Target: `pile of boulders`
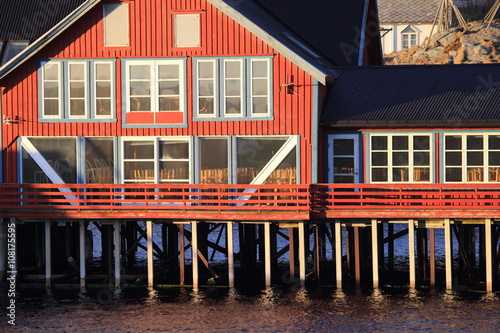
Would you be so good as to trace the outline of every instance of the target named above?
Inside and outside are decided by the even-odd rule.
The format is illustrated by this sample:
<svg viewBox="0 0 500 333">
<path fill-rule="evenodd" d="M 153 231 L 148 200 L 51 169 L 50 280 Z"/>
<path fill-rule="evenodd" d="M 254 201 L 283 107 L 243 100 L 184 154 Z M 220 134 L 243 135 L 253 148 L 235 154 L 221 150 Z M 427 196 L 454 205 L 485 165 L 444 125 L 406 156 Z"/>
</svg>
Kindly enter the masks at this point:
<svg viewBox="0 0 500 333">
<path fill-rule="evenodd" d="M 384 56 L 385 65 L 402 65 L 413 64 L 417 65 L 432 64 L 446 64 L 450 63 L 457 64 L 484 63 L 500 63 L 500 20 L 494 20 L 488 28 L 488 24 L 480 21 L 474 22 L 467 24 L 466 29 L 460 28 L 454 28 L 432 35 L 430 42 L 427 37 L 422 44 L 397 52 L 393 52 Z"/>
</svg>

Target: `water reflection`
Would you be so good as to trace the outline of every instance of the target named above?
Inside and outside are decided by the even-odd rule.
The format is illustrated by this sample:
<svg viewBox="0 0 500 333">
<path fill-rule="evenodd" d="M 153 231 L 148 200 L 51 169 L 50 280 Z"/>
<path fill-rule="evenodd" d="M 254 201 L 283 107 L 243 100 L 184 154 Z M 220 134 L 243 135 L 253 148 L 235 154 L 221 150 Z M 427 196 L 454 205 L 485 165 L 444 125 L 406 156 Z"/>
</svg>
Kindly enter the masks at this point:
<svg viewBox="0 0 500 333">
<path fill-rule="evenodd" d="M 203 302 L 206 296 L 204 292 L 201 291 L 197 288 L 193 288 L 193 289 L 190 294 L 191 298 L 191 303 L 196 304 L 204 303 Z"/>
<path fill-rule="evenodd" d="M 258 297 L 258 302 L 266 306 L 273 306 L 277 304 L 283 294 L 281 290 L 279 289 L 274 289 L 271 287 L 266 287 L 262 292 L 259 298 Z"/>
<path fill-rule="evenodd" d="M 153 305 L 158 302 L 159 297 L 158 295 L 158 291 L 152 288 L 148 288 L 147 296 L 145 302 L 148 305 Z"/>
</svg>

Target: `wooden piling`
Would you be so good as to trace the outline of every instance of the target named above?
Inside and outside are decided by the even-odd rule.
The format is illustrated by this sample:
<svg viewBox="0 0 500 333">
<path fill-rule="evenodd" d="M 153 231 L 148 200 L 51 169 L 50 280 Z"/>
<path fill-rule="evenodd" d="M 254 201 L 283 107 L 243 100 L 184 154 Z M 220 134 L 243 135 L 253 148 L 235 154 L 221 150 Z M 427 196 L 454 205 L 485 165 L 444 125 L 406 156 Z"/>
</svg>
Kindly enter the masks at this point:
<svg viewBox="0 0 500 333">
<path fill-rule="evenodd" d="M 46 289 L 50 289 L 51 287 L 51 277 L 52 273 L 51 268 L 52 267 L 51 260 L 51 223 L 49 220 L 45 221 L 45 271 Z"/>
<path fill-rule="evenodd" d="M 0 217 L 0 281 L 4 281 L 6 279 L 7 273 L 7 224 L 2 217 L 1 219 Z"/>
<path fill-rule="evenodd" d="M 416 279 L 415 256 L 415 227 L 414 220 L 409 220 L 408 223 L 408 238 L 409 272 L 409 278 L 410 288 L 413 289 L 416 287 Z"/>
<path fill-rule="evenodd" d="M 321 251 L 322 243 L 320 240 L 320 227 L 317 223 L 314 227 L 314 272 L 315 278 L 316 280 L 320 280 L 321 276 Z"/>
<path fill-rule="evenodd" d="M 81 289 L 85 289 L 86 285 L 86 248 L 85 243 L 86 229 L 85 220 L 84 222 L 83 220 L 79 222 L 79 254 L 80 260 L 79 258 L 80 263 L 79 267 L 80 279 L 80 287 Z"/>
<path fill-rule="evenodd" d="M 431 289 L 436 287 L 436 270 L 435 249 L 435 228 L 431 228 L 429 231 L 429 260 L 430 270 L 429 275 L 430 285 Z"/>
<path fill-rule="evenodd" d="M 270 236 L 271 230 L 271 224 L 269 221 L 268 223 L 264 223 L 264 245 L 265 251 L 264 249 L 265 255 L 264 263 L 265 265 L 265 283 L 266 287 L 270 287 L 271 285 L 271 234 Z"/>
<path fill-rule="evenodd" d="M 353 228 L 353 246 L 354 260 L 354 264 L 355 280 L 356 288 L 360 288 L 361 286 L 361 265 L 360 232 L 360 227 L 356 226 L 354 227 Z"/>
<path fill-rule="evenodd" d="M 375 289 L 379 287 L 379 260 L 378 256 L 379 252 L 378 241 L 378 222 L 376 219 L 372 219 L 371 223 L 372 245 L 372 272 L 373 288 L 376 288 Z"/>
<path fill-rule="evenodd" d="M 486 268 L 486 292 L 490 293 L 493 292 L 493 246 L 492 239 L 493 241 L 492 228 L 492 222 L 489 218 L 485 220 L 485 246 L 486 254 L 485 252 L 486 260 L 485 264 Z"/>
<path fill-rule="evenodd" d="M 120 227 L 120 223 L 118 220 L 114 221 L 114 281 L 115 289 L 119 289 L 121 285 L 121 261 L 120 263 L 121 255 L 121 248 Z"/>
<path fill-rule="evenodd" d="M 289 252 L 289 271 L 290 279 L 292 282 L 295 278 L 296 254 L 296 249 L 295 242 L 296 240 L 295 233 L 296 228 L 288 228 Z"/>
<path fill-rule="evenodd" d="M 180 223 L 182 224 L 176 224 L 179 229 L 179 243 L 180 251 L 179 255 L 180 267 L 179 266 L 180 274 L 180 284 L 181 286 L 185 285 L 185 243 L 184 228 L 184 224 Z"/>
<path fill-rule="evenodd" d="M 234 270 L 234 247 L 233 222 L 227 222 L 227 231 L 226 246 L 227 250 L 228 270 L 228 282 L 229 288 L 234 288 L 235 284 L 234 277 L 235 279 Z"/>
<path fill-rule="evenodd" d="M 342 289 L 342 232 L 340 220 L 335 220 L 335 253 L 336 275 L 336 285 L 338 289 Z"/>
<path fill-rule="evenodd" d="M 148 284 L 148 288 L 153 288 L 154 282 L 154 278 L 153 257 L 153 222 L 151 221 L 146 221 L 147 243 L 147 270 Z"/>
<path fill-rule="evenodd" d="M 197 289 L 199 285 L 198 256 L 198 237 L 197 226 L 198 222 L 196 221 L 192 221 L 191 226 L 192 230 L 191 231 L 191 236 L 192 268 L 192 280 L 193 286 L 196 290 Z"/>
<path fill-rule="evenodd" d="M 305 236 L 305 226 L 303 221 L 302 221 L 298 223 L 299 235 L 298 234 L 299 241 L 299 278 L 301 287 L 305 286 L 306 274 L 306 257 Z"/>
<path fill-rule="evenodd" d="M 452 247 L 451 236 L 452 238 L 451 229 L 451 224 L 450 219 L 445 219 L 444 221 L 445 253 L 445 259 L 446 281 L 446 289 L 451 291 L 452 287 Z"/>
</svg>

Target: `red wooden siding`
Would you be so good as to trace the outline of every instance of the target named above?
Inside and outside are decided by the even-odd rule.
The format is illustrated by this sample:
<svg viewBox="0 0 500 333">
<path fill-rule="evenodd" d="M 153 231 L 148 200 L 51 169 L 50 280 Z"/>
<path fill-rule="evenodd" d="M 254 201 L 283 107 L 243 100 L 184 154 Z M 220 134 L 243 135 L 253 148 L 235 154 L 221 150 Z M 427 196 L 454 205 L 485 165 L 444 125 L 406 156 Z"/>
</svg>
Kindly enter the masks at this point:
<svg viewBox="0 0 500 333">
<path fill-rule="evenodd" d="M 102 5 L 98 5 L 31 59 L 10 75 L 4 82 L 6 89 L 3 98 L 3 114 L 11 118 L 18 116 L 23 120 L 18 124 L 4 125 L 3 138 L 4 146 L 14 145 L 7 152 L 8 169 L 15 170 L 15 137 L 20 136 L 168 136 L 193 135 L 301 135 L 300 149 L 301 155 L 300 167 L 301 173 L 300 178 L 302 183 L 310 182 L 311 140 L 312 94 L 314 82 L 312 77 L 212 5 L 203 0 L 179 0 L 171 1 L 149 0 L 128 1 L 130 8 L 130 47 L 103 47 L 103 38 Z M 274 121 L 201 121 L 193 122 L 193 95 L 191 89 L 193 85 L 192 57 L 205 56 L 250 56 L 253 55 L 265 55 L 274 56 L 273 90 Z M 95 58 L 116 59 L 116 123 L 38 123 L 38 60 L 50 58 L 70 59 L 75 58 Z M 187 57 L 186 70 L 188 128 L 123 128 L 122 109 L 122 101 L 121 58 L 136 58 Z M 201 48 L 187 49 L 177 49 L 173 47 L 173 30 L 172 15 L 183 11 L 201 13 Z M 294 81 L 294 94 L 288 94 L 285 85 L 292 76 Z M 6 181 L 15 181 L 13 172 L 9 172 Z"/>
</svg>

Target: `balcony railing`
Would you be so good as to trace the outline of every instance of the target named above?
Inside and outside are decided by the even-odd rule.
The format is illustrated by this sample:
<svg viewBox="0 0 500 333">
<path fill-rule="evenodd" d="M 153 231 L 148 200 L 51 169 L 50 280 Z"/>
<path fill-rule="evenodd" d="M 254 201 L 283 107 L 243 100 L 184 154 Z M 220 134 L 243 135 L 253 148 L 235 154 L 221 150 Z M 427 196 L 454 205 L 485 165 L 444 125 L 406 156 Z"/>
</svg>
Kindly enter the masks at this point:
<svg viewBox="0 0 500 333">
<path fill-rule="evenodd" d="M 312 218 L 359 217 L 441 217 L 452 212 L 457 216 L 465 212 L 469 212 L 467 216 L 488 217 L 500 217 L 500 184 L 322 184 L 300 185 L 187 185 L 159 184 L 0 184 L 0 207 L 3 217 L 72 218 L 126 218 L 130 217 L 173 218 L 189 219 L 196 218 L 234 219 L 238 220 L 283 219 L 299 220 Z"/>
</svg>

